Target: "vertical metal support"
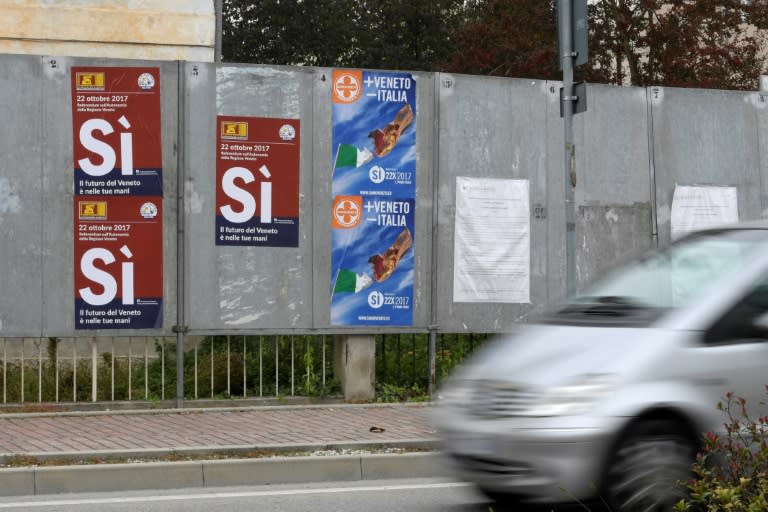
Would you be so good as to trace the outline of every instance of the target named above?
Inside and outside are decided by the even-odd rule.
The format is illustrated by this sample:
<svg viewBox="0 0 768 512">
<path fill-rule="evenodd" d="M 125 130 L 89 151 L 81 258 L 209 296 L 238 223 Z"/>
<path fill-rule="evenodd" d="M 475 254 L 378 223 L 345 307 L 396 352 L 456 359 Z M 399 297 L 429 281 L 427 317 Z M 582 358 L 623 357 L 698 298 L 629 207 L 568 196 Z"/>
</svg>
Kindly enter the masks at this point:
<svg viewBox="0 0 768 512">
<path fill-rule="evenodd" d="M 322 385 L 324 389 L 326 382 L 326 340 L 327 336 L 323 335 L 321 339 L 322 347 Z"/>
<path fill-rule="evenodd" d="M 25 399 L 25 390 L 24 369 L 25 365 L 24 356 L 24 352 L 25 338 L 21 338 L 21 343 L 20 366 L 20 403 L 24 403 Z"/>
<path fill-rule="evenodd" d="M 314 358 L 310 357 L 310 358 L 305 357 L 304 362 L 306 377 L 305 389 L 307 392 L 310 390 L 311 382 L 311 377 L 313 373 L 313 368 L 309 365 L 314 363 Z M 312 350 L 312 344 L 314 337 L 312 336 L 305 336 L 305 355 Z"/>
<path fill-rule="evenodd" d="M 382 370 L 381 374 L 382 376 L 382 380 L 386 381 L 388 376 L 387 365 L 386 348 L 386 344 L 387 334 L 381 334 L 381 362 L 382 362 L 381 366 Z"/>
<path fill-rule="evenodd" d="M 185 207 L 184 195 L 186 175 L 185 136 L 185 128 L 186 72 L 184 62 L 178 61 L 177 65 L 178 89 L 177 118 L 177 194 L 177 226 L 176 299 L 177 303 L 176 320 L 176 408 L 184 408 L 184 336 L 186 329 L 184 309 L 186 300 L 185 275 Z M 221 10 L 219 10 L 218 22 L 221 22 L 220 16 Z"/>
<path fill-rule="evenodd" d="M 427 391 L 430 398 L 434 397 L 436 381 L 436 340 L 438 325 L 438 296 L 437 292 L 438 282 L 438 273 L 433 271 L 430 280 L 430 318 L 428 346 Z M 432 201 L 432 234 L 431 269 L 438 269 L 438 257 L 439 225 L 440 218 L 438 201 L 440 182 L 439 164 L 440 152 L 440 139 L 438 135 L 434 141 L 433 154 L 433 160 L 435 164 L 435 172 L 433 172 Z M 439 135 L 441 106 L 441 89 L 443 85 L 442 75 L 438 72 L 435 76 L 434 89 L 434 109 L 433 132 Z"/>
<path fill-rule="evenodd" d="M 247 336 L 243 335 L 243 398 L 247 398 L 247 350 L 246 337 Z"/>
<path fill-rule="evenodd" d="M 198 397 L 198 343 L 196 343 L 194 350 L 194 398 L 197 399 Z"/>
<path fill-rule="evenodd" d="M 7 339 L 3 337 L 3 404 L 7 404 Z"/>
<path fill-rule="evenodd" d="M 295 361 L 294 338 L 293 334 L 290 338 L 291 356 L 291 397 L 295 396 Z"/>
<path fill-rule="evenodd" d="M 658 92 L 658 88 L 646 88 L 647 121 L 648 125 L 647 131 L 648 137 L 649 159 L 650 189 L 651 219 L 651 225 L 652 247 L 657 249 L 659 244 L 658 235 L 657 201 L 656 192 L 655 152 L 654 137 L 654 122 L 652 100 L 653 96 Z"/>
<path fill-rule="evenodd" d="M 42 403 L 42 369 L 43 365 L 42 350 L 42 339 L 39 339 L 38 344 L 38 403 Z"/>
<path fill-rule="evenodd" d="M 263 336 L 259 336 L 259 397 L 262 398 L 263 396 Z"/>
<path fill-rule="evenodd" d="M 396 343 L 396 379 L 400 385 L 401 377 L 401 334 L 397 334 Z"/>
<path fill-rule="evenodd" d="M 165 401 L 165 347 L 166 349 L 165 339 L 161 339 L 161 400 Z M 145 386 L 148 384 L 145 380 Z M 144 367 L 148 367 L 148 363 L 147 365 Z"/>
<path fill-rule="evenodd" d="M 149 400 L 148 392 L 148 388 L 149 374 L 148 369 L 149 365 L 148 344 L 148 338 L 144 337 L 144 380 L 145 384 L 144 388 L 144 400 Z M 163 380 L 163 378 L 160 379 Z"/>
<path fill-rule="evenodd" d="M 437 331 L 434 329 L 430 329 L 429 334 L 428 357 L 429 364 L 428 375 L 428 393 L 430 397 L 433 397 L 436 390 L 436 345 Z"/>
<path fill-rule="evenodd" d="M 77 338 L 73 338 L 73 402 L 77 402 Z M 23 368 L 22 370 L 22 381 L 23 379 Z M 23 346 L 22 348 L 22 358 L 23 356 Z M 22 402 L 23 400 L 23 394 L 22 396 Z M 23 386 L 22 391 L 23 393 Z"/>
<path fill-rule="evenodd" d="M 132 339 L 129 335 L 128 340 L 128 400 L 130 401 L 132 398 Z"/>
<path fill-rule="evenodd" d="M 573 14 L 572 3 L 568 1 L 560 2 L 563 22 L 560 26 L 561 59 L 563 74 L 563 88 L 562 105 L 564 116 L 564 149 L 565 171 L 565 204 L 566 226 L 566 293 L 569 297 L 576 292 L 575 242 L 575 197 L 576 175 L 575 145 L 573 134 L 574 93 L 573 78 L 574 55 L 573 46 L 573 28 L 572 24 Z"/>
<path fill-rule="evenodd" d="M 91 355 L 92 375 L 91 384 L 92 388 L 91 397 L 92 402 L 96 402 L 98 397 L 98 365 L 97 354 L 98 354 L 96 337 L 92 337 L 91 342 Z"/>
<path fill-rule="evenodd" d="M 59 372 L 58 349 L 58 341 L 57 339 L 56 349 L 54 354 L 55 358 L 55 402 L 58 403 L 59 401 Z M 4 380 L 5 378 L 5 344 L 4 346 Z M 4 393 L 4 404 L 5 402 L 5 391 Z M 4 391 L 5 389 L 5 379 L 4 381 Z"/>
<path fill-rule="evenodd" d="M 115 349 L 114 336 L 111 339 L 111 360 L 110 364 L 111 376 L 111 401 L 115 401 Z"/>
<path fill-rule="evenodd" d="M 223 0 L 214 0 L 215 14 L 215 50 L 214 61 L 219 64 L 222 60 L 222 55 L 223 51 L 222 46 L 223 18 Z"/>
<path fill-rule="evenodd" d="M 279 336 L 275 336 L 275 397 L 279 397 Z"/>
<path fill-rule="evenodd" d="M 226 353 L 227 359 L 226 367 L 227 369 L 226 373 L 227 391 L 227 398 L 231 397 L 231 358 L 230 341 L 230 337 L 228 334 L 227 339 L 227 349 Z"/>
<path fill-rule="evenodd" d="M 214 336 L 211 336 L 210 362 L 211 375 L 210 382 L 210 396 L 212 400 L 214 396 Z"/>
<path fill-rule="evenodd" d="M 176 398 L 175 402 L 176 408 L 184 408 L 184 347 L 185 343 L 184 338 L 184 333 L 180 332 L 176 334 Z M 177 300 L 182 301 L 179 295 L 177 292 Z M 194 379 L 198 379 L 196 375 Z M 195 352 L 195 359 L 197 355 Z"/>
</svg>

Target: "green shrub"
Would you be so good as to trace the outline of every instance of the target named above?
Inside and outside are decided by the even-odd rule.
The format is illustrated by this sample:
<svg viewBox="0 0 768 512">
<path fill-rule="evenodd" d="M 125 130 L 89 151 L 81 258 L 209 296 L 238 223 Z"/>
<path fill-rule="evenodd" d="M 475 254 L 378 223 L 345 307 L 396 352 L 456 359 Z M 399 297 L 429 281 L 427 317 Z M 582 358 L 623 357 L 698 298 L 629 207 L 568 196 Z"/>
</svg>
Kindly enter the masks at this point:
<svg viewBox="0 0 768 512">
<path fill-rule="evenodd" d="M 395 388 L 410 388 L 414 385 L 422 389 L 427 389 L 429 384 L 429 334 L 380 334 L 375 336 L 376 342 L 376 382 L 389 385 Z M 463 333 L 461 334 L 441 334 L 437 336 L 435 351 L 435 377 L 438 385 L 454 368 L 460 364 L 478 347 L 490 338 L 490 334 Z"/>
<path fill-rule="evenodd" d="M 705 510 L 709 512 L 762 512 L 768 510 L 768 443 L 766 439 L 768 424 L 768 417 L 763 416 L 753 419 L 748 413 L 745 400 L 728 393 L 724 402 L 718 403 L 718 409 L 724 412 L 727 418 L 725 435 L 720 436 L 710 432 L 704 436 L 702 452 L 698 456 L 693 468 L 695 479 L 689 483 L 690 497 L 687 501 L 683 500 L 676 505 L 675 510 L 679 512 L 690 510 Z"/>
<path fill-rule="evenodd" d="M 394 384 L 381 383 L 377 385 L 376 394 L 376 401 L 382 403 L 405 402 L 421 402 L 428 401 L 429 397 L 426 390 L 422 388 L 417 384 L 412 384 L 410 387 L 406 386 L 401 386 Z"/>
</svg>

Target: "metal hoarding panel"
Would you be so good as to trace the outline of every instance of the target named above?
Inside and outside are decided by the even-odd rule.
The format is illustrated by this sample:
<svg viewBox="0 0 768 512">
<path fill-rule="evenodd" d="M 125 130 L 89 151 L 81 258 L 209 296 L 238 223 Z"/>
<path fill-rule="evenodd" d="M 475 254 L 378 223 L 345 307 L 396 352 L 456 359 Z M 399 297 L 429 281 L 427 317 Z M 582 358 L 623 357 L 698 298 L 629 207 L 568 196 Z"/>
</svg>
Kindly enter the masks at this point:
<svg viewBox="0 0 768 512">
<path fill-rule="evenodd" d="M 222 330 L 242 332 L 273 329 L 306 329 L 312 327 L 312 202 L 313 176 L 311 163 L 312 89 L 312 71 L 303 69 L 261 66 L 214 66 L 206 64 L 185 64 L 186 99 L 184 107 L 186 142 L 185 146 L 187 235 L 185 248 L 187 302 L 186 321 L 191 330 Z M 290 125 L 296 130 L 294 142 L 301 141 L 289 151 L 288 160 L 267 161 L 269 157 L 254 154 L 247 166 L 243 159 L 240 166 L 255 179 L 260 174 L 259 183 L 275 182 L 258 170 L 267 162 L 270 176 L 293 174 L 294 185 L 275 185 L 271 208 L 276 216 L 283 203 L 294 209 L 282 216 L 298 219 L 297 237 L 282 246 L 273 240 L 261 245 L 217 245 L 215 219 L 225 205 L 216 203 L 217 177 L 217 126 L 224 120 L 251 123 L 257 132 L 266 124 Z M 253 202 L 254 215 L 260 215 L 263 204 L 260 188 L 249 190 L 244 188 L 247 184 L 239 178 L 235 182 Z M 227 198 L 234 211 L 243 212 L 243 203 Z M 260 229 L 268 229 L 268 225 L 254 219 Z"/>
<path fill-rule="evenodd" d="M 761 176 L 758 113 L 761 109 L 758 93 L 727 91 L 683 89 L 652 87 L 649 91 L 652 118 L 653 142 L 654 146 L 659 242 L 663 244 L 670 242 L 672 197 L 676 185 L 689 186 L 734 186 L 738 188 L 738 207 L 740 220 L 761 218 L 763 203 L 760 186 Z"/>
<path fill-rule="evenodd" d="M 548 168 L 545 142 L 547 138 L 547 103 L 546 82 L 534 80 L 514 80 L 457 75 L 440 74 L 437 79 L 439 84 L 439 166 L 437 208 L 438 235 L 435 249 L 437 256 L 436 279 L 437 321 L 440 330 L 446 332 L 493 332 L 505 330 L 514 322 L 526 317 L 535 305 L 547 301 L 547 212 Z M 531 210 L 542 212 L 536 218 L 531 211 L 530 230 L 530 303 L 462 303 L 453 301 L 454 245 L 456 182 L 457 177 L 525 179 L 529 181 Z"/>
<path fill-rule="evenodd" d="M 576 184 L 576 290 L 593 281 L 619 262 L 646 251 L 652 245 L 651 191 L 649 165 L 650 158 L 645 88 L 588 85 L 589 109 L 577 117 Z"/>
<path fill-rule="evenodd" d="M 155 288 L 162 285 L 162 323 L 158 325 L 153 322 L 146 334 L 169 334 L 176 318 L 176 284 L 175 273 L 166 271 L 176 267 L 176 232 L 177 158 L 175 150 L 177 143 L 177 64 L 97 59 L 80 59 L 56 57 L 43 57 L 41 63 L 43 74 L 43 105 L 42 126 L 60 128 L 46 132 L 46 143 L 42 150 L 44 215 L 57 222 L 44 224 L 42 233 L 43 247 L 42 271 L 50 285 L 43 297 L 43 333 L 49 336 L 72 336 L 76 331 L 73 298 L 75 267 L 73 246 L 74 232 L 73 212 L 80 206 L 74 195 L 73 165 L 74 159 L 72 101 L 72 67 L 147 68 L 159 69 L 159 80 L 163 85 L 160 100 L 160 129 L 162 141 L 162 190 L 165 207 L 157 209 L 157 215 L 162 215 L 162 261 L 155 255 L 157 266 L 163 267 L 162 282 L 152 283 Z M 100 327 L 89 331 L 90 335 L 119 335 L 136 332 L 128 329 Z"/>
<path fill-rule="evenodd" d="M 0 138 L 0 237 L 0 299 L 0 336 L 39 336 L 41 332 L 41 320 L 43 295 L 60 285 L 55 278 L 46 281 L 41 271 L 42 253 L 41 234 L 43 223 L 55 224 L 58 219 L 50 217 L 43 199 L 43 179 L 41 153 L 45 134 L 56 131 L 43 128 L 40 122 L 43 108 L 40 58 L 6 55 L 0 55 L 0 65 L 4 71 L 0 79 L 0 116 L 3 120 L 3 134 Z"/>
</svg>

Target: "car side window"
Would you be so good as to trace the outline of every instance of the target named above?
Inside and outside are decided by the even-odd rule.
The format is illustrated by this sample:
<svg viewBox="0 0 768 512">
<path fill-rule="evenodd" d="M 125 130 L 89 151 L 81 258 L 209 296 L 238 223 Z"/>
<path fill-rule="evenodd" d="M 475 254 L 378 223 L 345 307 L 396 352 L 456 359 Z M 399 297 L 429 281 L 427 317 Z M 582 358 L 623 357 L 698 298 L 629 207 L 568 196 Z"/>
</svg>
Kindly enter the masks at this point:
<svg viewBox="0 0 768 512">
<path fill-rule="evenodd" d="M 705 333 L 704 342 L 709 345 L 722 344 L 729 344 L 768 341 L 768 279 L 764 279 L 759 285 L 754 288 L 725 314 Z"/>
</svg>

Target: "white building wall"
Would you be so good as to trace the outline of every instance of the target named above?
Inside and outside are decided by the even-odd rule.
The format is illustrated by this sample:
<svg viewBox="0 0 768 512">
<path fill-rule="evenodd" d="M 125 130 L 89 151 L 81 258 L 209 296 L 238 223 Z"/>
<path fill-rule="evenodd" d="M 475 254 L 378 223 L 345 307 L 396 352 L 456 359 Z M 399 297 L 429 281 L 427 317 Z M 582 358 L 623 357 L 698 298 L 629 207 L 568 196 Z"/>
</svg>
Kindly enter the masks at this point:
<svg viewBox="0 0 768 512">
<path fill-rule="evenodd" d="M 215 13 L 213 0 L 0 0 L 0 53 L 163 60 L 181 60 L 213 62 L 215 42 Z"/>
</svg>

